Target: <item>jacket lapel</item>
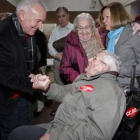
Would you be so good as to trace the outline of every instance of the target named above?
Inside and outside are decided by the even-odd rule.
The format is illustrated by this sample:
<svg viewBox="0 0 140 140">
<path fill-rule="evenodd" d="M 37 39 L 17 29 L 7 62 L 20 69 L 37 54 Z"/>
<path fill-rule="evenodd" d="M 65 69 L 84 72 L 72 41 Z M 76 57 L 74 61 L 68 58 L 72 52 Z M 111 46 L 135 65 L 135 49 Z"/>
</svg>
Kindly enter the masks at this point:
<svg viewBox="0 0 140 140">
<path fill-rule="evenodd" d="M 19 54 L 22 58 L 22 62 L 26 64 L 24 65 L 27 66 L 26 57 L 25 56 L 26 52 L 25 54 L 23 47 L 24 48 L 25 43 L 26 45 L 26 41 L 23 42 L 18 34 L 18 31 L 17 31 L 12 19 L 12 15 L 10 19 L 9 19 L 11 22 L 10 27 L 11 25 L 10 29 L 11 28 L 10 32 L 11 30 L 10 34 L 11 32 L 11 40 L 14 40 L 15 44 L 16 51 L 17 49 L 19 53 Z M 27 70 L 27 67 L 26 68 Z"/>
<path fill-rule="evenodd" d="M 115 53 L 116 51 L 116 49 L 124 43 L 131 38 L 132 34 L 132 27 L 129 27 L 132 25 L 128 24 L 127 24 L 122 34 L 121 34 L 119 39 L 117 43 L 115 49 Z"/>
</svg>

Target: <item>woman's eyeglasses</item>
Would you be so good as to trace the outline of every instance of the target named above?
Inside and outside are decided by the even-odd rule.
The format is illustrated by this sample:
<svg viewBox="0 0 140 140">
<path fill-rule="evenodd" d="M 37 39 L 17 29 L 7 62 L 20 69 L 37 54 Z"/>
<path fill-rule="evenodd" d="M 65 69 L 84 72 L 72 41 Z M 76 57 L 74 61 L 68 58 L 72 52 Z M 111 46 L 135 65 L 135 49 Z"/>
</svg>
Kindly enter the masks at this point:
<svg viewBox="0 0 140 140">
<path fill-rule="evenodd" d="M 77 30 L 80 31 L 86 30 L 87 31 L 91 29 L 91 26 L 87 26 L 83 27 L 79 26 L 78 25 Z"/>
</svg>

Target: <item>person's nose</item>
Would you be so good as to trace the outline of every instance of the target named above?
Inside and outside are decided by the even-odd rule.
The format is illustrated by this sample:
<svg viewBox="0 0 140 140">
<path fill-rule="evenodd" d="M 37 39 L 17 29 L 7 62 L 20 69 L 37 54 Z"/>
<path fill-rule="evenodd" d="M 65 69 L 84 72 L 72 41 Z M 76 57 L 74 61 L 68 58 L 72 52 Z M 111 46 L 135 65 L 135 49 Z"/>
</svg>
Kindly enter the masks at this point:
<svg viewBox="0 0 140 140">
<path fill-rule="evenodd" d="M 83 29 L 83 33 L 87 33 L 87 30 L 85 29 Z"/>
<path fill-rule="evenodd" d="M 105 17 L 103 20 L 103 23 L 107 22 L 106 21 Z"/>
<path fill-rule="evenodd" d="M 59 17 L 59 21 L 63 21 L 63 17 Z"/>
</svg>

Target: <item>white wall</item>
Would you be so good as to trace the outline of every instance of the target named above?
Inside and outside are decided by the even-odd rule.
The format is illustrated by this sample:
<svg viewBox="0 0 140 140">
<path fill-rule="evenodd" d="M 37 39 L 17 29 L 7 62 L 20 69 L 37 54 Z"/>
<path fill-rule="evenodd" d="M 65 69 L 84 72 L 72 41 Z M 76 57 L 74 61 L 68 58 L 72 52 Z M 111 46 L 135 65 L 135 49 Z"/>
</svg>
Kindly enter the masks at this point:
<svg viewBox="0 0 140 140">
<path fill-rule="evenodd" d="M 100 6 L 99 0 L 96 0 L 96 3 L 95 8 L 89 8 L 93 5 L 91 5 L 91 0 L 45 0 L 45 2 L 48 7 L 49 11 L 55 11 L 58 7 L 63 6 L 67 7 L 69 11 L 99 11 L 101 8 L 101 4 Z"/>
<path fill-rule="evenodd" d="M 16 6 L 19 1 L 20 0 L 6 0 L 9 2 L 13 5 Z"/>
<path fill-rule="evenodd" d="M 124 4 L 127 3 L 131 2 L 127 0 L 110 0 L 111 1 L 102 0 L 44 0 L 46 4 L 48 7 L 49 11 L 55 11 L 58 7 L 63 6 L 67 7 L 69 11 L 100 11 L 100 10 L 102 6 L 101 2 L 100 1 L 104 2 L 105 5 L 108 1 L 111 2 L 114 1 L 118 1 L 124 3 Z M 129 12 L 133 20 L 138 14 L 139 16 L 140 12 L 140 0 L 133 0 L 134 2 L 133 3 L 126 6 L 127 11 Z M 95 7 L 92 8 L 92 5 L 91 1 L 97 1 L 93 4 L 95 4 Z M 132 0 L 130 1 L 132 2 Z"/>
<path fill-rule="evenodd" d="M 140 2 L 136 2 L 136 3 L 126 6 L 126 10 L 128 11 L 132 18 L 134 20 L 136 16 L 140 14 Z"/>
<path fill-rule="evenodd" d="M 126 6 L 127 11 L 129 12 L 133 19 L 138 15 L 140 14 L 140 0 L 44 0 L 44 1 L 48 7 L 49 11 L 55 11 L 58 7 L 63 6 L 67 7 L 69 11 L 100 11 L 101 7 L 102 7 L 101 2 L 105 4 L 106 4 L 113 1 L 118 1 L 123 3 L 124 4 L 133 2 L 133 3 Z M 15 6 L 16 6 L 16 5 L 19 0 L 6 0 L 8 1 Z M 93 4 L 95 4 L 95 7 L 92 7 L 92 1 L 97 1 Z"/>
</svg>

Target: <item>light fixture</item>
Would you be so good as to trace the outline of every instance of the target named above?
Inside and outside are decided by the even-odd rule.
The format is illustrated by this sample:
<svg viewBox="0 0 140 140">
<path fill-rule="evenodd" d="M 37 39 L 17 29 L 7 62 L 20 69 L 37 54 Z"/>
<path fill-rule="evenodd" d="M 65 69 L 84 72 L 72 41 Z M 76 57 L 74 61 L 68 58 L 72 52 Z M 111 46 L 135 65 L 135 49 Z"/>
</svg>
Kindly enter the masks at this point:
<svg viewBox="0 0 140 140">
<path fill-rule="evenodd" d="M 96 0 L 91 0 L 90 7 L 91 10 L 95 8 L 96 2 Z"/>
</svg>

